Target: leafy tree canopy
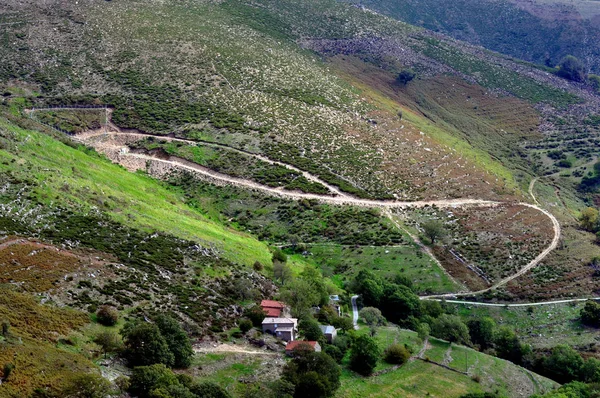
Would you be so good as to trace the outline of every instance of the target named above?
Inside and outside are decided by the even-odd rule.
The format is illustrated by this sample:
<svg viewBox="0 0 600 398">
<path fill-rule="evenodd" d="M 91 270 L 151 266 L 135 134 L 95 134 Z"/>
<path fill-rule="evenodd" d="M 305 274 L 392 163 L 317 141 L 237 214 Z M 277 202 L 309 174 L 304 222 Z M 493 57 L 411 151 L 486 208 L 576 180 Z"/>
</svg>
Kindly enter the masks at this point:
<svg viewBox="0 0 600 398">
<path fill-rule="evenodd" d="M 374 339 L 365 335 L 363 335 L 356 338 L 351 347 L 350 364 L 350 368 L 361 375 L 367 376 L 371 374 L 376 366 L 378 361 L 381 356 L 381 350 Z"/>
</svg>

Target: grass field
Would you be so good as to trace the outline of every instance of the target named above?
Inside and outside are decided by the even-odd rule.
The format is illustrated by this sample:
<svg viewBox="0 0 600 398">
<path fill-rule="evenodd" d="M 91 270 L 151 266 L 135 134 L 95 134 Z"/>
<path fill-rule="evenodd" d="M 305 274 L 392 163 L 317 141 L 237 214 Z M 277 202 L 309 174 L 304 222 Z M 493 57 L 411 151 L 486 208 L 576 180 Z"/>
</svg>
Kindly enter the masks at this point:
<svg viewBox="0 0 600 398">
<path fill-rule="evenodd" d="M 345 282 L 351 281 L 360 270 L 366 269 L 371 270 L 383 277 L 392 278 L 396 275 L 402 275 L 412 280 L 415 288 L 420 293 L 439 293 L 456 291 L 458 287 L 439 267 L 432 259 L 421 251 L 415 244 L 409 243 L 405 245 L 384 247 L 366 246 L 320 245 L 316 244 L 308 246 L 309 255 L 303 256 L 307 262 L 319 267 L 325 275 L 330 276 L 340 287 Z"/>
<path fill-rule="evenodd" d="M 34 191 L 35 199 L 40 203 L 50 207 L 57 204 L 86 211 L 99 208 L 117 222 L 151 232 L 160 231 L 217 248 L 226 259 L 243 264 L 250 265 L 257 261 L 270 264 L 270 254 L 266 245 L 247 235 L 222 226 L 186 205 L 182 197 L 146 175 L 129 172 L 92 152 L 75 149 L 37 132 L 20 129 L 0 119 L 0 131 L 12 139 L 18 147 L 18 156 L 0 149 L 0 171 L 9 172 L 23 180 L 32 179 L 35 185 Z"/>
<path fill-rule="evenodd" d="M 546 391 L 558 385 L 550 380 L 530 372 L 507 361 L 487 355 L 466 347 L 456 345 L 431 337 L 423 356 L 426 361 L 416 360 L 407 363 L 398 369 L 371 378 L 362 378 L 345 369 L 342 374 L 342 386 L 336 396 L 341 397 L 393 397 L 397 396 L 418 397 L 428 396 L 437 397 L 458 397 L 468 392 L 482 392 L 487 391 L 496 392 L 503 396 L 513 397 L 524 396 Z M 393 343 L 407 344 L 415 356 L 423 346 L 423 342 L 419 340 L 415 332 L 387 326 L 378 328 L 376 339 L 382 349 Z M 381 361 L 376 368 L 376 372 L 391 368 L 391 366 Z M 455 371 L 438 366 L 432 362 L 443 363 Z M 363 326 L 358 333 L 367 333 L 369 329 Z M 461 373 L 467 371 L 468 375 Z"/>
<path fill-rule="evenodd" d="M 590 344 L 595 345 L 600 334 L 600 330 L 582 325 L 579 319 L 579 314 L 585 303 L 570 303 L 568 304 L 559 304 L 534 307 L 484 307 L 457 305 L 458 314 L 467 319 L 473 317 L 488 316 L 492 318 L 500 325 L 506 325 L 514 328 L 523 341 L 537 348 L 549 348 L 559 344 L 566 344 L 580 347 L 585 351 Z"/>
</svg>

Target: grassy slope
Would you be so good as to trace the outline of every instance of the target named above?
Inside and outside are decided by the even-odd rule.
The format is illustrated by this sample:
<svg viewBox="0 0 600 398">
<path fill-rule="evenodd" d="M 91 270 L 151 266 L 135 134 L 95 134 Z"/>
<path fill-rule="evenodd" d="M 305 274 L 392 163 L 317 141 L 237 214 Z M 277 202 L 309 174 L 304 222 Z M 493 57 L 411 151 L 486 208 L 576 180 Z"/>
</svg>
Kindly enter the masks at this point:
<svg viewBox="0 0 600 398">
<path fill-rule="evenodd" d="M 226 258 L 238 263 L 250 265 L 257 261 L 270 264 L 270 254 L 266 245 L 247 235 L 224 227 L 185 205 L 179 194 L 170 190 L 150 177 L 142 174 L 133 174 L 93 153 L 74 149 L 40 133 L 20 129 L 0 119 L 0 127 L 13 133 L 19 148 L 17 154 L 0 151 L 0 170 L 33 177 L 37 181 L 36 196 L 39 201 L 47 206 L 68 205 L 85 210 L 96 207 L 110 215 L 115 221 L 149 231 L 162 231 L 178 237 L 195 241 L 218 248 Z"/>
<path fill-rule="evenodd" d="M 67 309 L 61 309 L 40 305 L 30 296 L 2 288 L 0 296 L 0 319 L 11 324 L 9 340 L 0 337 L 0 365 L 11 363 L 16 366 L 8 379 L 3 381 L 0 391 L 2 397 L 18 398 L 31 395 L 36 388 L 48 389 L 57 391 L 73 373 L 80 372 L 97 371 L 90 359 L 90 352 L 80 352 L 71 348 L 63 349 L 59 339 L 64 338 L 75 330 L 80 328 L 90 321 L 87 316 L 81 313 Z"/>
<path fill-rule="evenodd" d="M 443 397 L 458 397 L 468 392 L 496 391 L 505 396 L 520 396 L 519 391 L 540 392 L 546 391 L 557 385 L 550 380 L 527 371 L 507 361 L 490 356 L 465 347 L 453 345 L 450 353 L 446 354 L 451 344 L 431 337 L 429 347 L 425 352 L 424 357 L 436 362 L 443 362 L 445 354 L 453 357 L 447 366 L 463 373 L 467 367 L 469 376 L 446 369 L 431 363 L 416 360 L 388 373 L 369 378 L 360 378 L 346 369 L 342 375 L 342 386 L 336 396 L 341 397 L 390 397 L 395 396 L 420 397 L 424 396 Z M 416 353 L 423 347 L 415 332 L 389 327 L 380 327 L 375 338 L 382 349 L 394 342 L 407 345 Z M 391 368 L 390 365 L 380 362 L 375 371 L 380 371 Z M 481 378 L 479 383 L 473 380 L 472 375 L 477 375 Z M 362 327 L 359 333 L 368 333 L 368 328 Z M 519 383 L 526 383 L 527 387 L 520 386 Z"/>
<path fill-rule="evenodd" d="M 327 245 L 310 245 L 308 249 L 311 254 L 304 260 L 319 267 L 325 275 L 331 275 L 332 279 L 341 287 L 344 281 L 351 281 L 359 271 L 363 269 L 371 270 L 383 277 L 393 278 L 396 274 L 400 274 L 412 280 L 417 291 L 425 293 L 438 293 L 458 291 L 459 287 L 448 277 L 430 257 L 422 253 L 420 249 L 414 244 L 404 244 L 406 245 L 386 247 Z"/>
<path fill-rule="evenodd" d="M 505 182 L 509 188 L 515 188 L 517 184 L 514 179 L 513 172 L 483 149 L 472 146 L 468 141 L 456 134 L 452 127 L 438 124 L 409 108 L 403 106 L 403 119 L 409 124 L 433 137 L 440 144 L 452 148 L 483 170 L 489 172 Z M 373 82 L 369 83 L 362 80 L 361 76 L 352 72 L 353 68 L 346 65 L 344 61 L 335 60 L 333 65 L 337 65 L 339 73 L 357 87 L 361 89 L 363 95 L 370 100 L 379 108 L 393 114 L 400 108 L 397 97 L 390 96 L 392 87 L 379 87 Z M 366 64 L 361 68 L 370 68 Z"/>
</svg>

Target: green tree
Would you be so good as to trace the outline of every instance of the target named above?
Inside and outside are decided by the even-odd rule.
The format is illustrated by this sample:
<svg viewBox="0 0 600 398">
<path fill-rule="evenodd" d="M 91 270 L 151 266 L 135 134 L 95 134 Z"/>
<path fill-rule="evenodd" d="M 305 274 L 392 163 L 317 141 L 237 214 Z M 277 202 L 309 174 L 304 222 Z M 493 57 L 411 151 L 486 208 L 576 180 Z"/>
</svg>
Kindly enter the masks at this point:
<svg viewBox="0 0 600 398">
<path fill-rule="evenodd" d="M 365 335 L 363 335 L 356 338 L 351 347 L 350 360 L 350 368 L 361 375 L 367 376 L 371 374 L 376 366 L 378 361 L 381 356 L 381 351 L 374 339 Z"/>
<path fill-rule="evenodd" d="M 495 322 L 492 318 L 486 317 L 468 320 L 467 324 L 469 331 L 470 338 L 472 343 L 479 346 L 480 348 L 485 349 L 491 347 L 494 342 L 495 332 L 497 327 Z"/>
<path fill-rule="evenodd" d="M 591 398 L 597 397 L 599 392 L 597 387 L 593 386 L 580 382 L 571 382 L 562 386 L 543 395 L 534 395 L 529 398 Z"/>
<path fill-rule="evenodd" d="M 589 300 L 581 310 L 580 315 L 582 323 L 589 326 L 598 327 L 600 326 L 600 304 L 595 301 Z"/>
<path fill-rule="evenodd" d="M 231 398 L 231 396 L 228 392 L 218 385 L 214 383 L 210 382 L 204 382 L 193 385 L 190 389 L 197 397 L 208 398 Z"/>
<path fill-rule="evenodd" d="M 116 308 L 106 305 L 102 305 L 98 310 L 96 315 L 98 323 L 107 326 L 114 326 L 118 322 L 119 316 L 118 310 Z"/>
<path fill-rule="evenodd" d="M 593 358 L 588 358 L 585 362 L 581 369 L 580 379 L 587 383 L 600 383 L 600 360 Z"/>
<path fill-rule="evenodd" d="M 421 226 L 426 237 L 430 240 L 432 245 L 435 245 L 436 241 L 445 235 L 445 230 L 443 225 L 440 221 L 436 220 L 431 220 L 424 222 Z"/>
<path fill-rule="evenodd" d="M 403 69 L 398 75 L 396 79 L 396 81 L 398 84 L 403 86 L 407 84 L 415 78 L 416 76 L 415 72 L 411 69 Z"/>
<path fill-rule="evenodd" d="M 242 332 L 243 333 L 245 334 L 246 333 L 250 330 L 252 329 L 253 325 L 252 321 L 250 319 L 244 318 L 245 319 L 241 319 L 238 323 L 238 326 Z"/>
<path fill-rule="evenodd" d="M 293 273 L 290 266 L 284 262 L 274 261 L 273 266 L 274 277 L 275 281 L 279 281 L 283 286 L 287 283 L 292 279 Z"/>
<path fill-rule="evenodd" d="M 298 326 L 299 330 L 304 336 L 306 340 L 313 341 L 324 341 L 324 335 L 317 321 L 311 318 L 301 320 Z"/>
<path fill-rule="evenodd" d="M 562 77 L 566 79 L 578 82 L 584 82 L 587 76 L 586 75 L 585 68 L 583 64 L 580 60 L 575 57 L 571 55 L 567 55 L 559 61 L 557 75 Z"/>
<path fill-rule="evenodd" d="M 418 337 L 423 341 L 427 339 L 431 333 L 431 329 L 428 323 L 420 323 L 417 328 Z"/>
<path fill-rule="evenodd" d="M 333 326 L 337 329 L 339 329 L 344 333 L 354 329 L 353 319 L 346 317 L 337 317 L 333 319 L 332 318 L 331 325 Z"/>
<path fill-rule="evenodd" d="M 94 342 L 99 345 L 102 349 L 103 353 L 106 359 L 107 353 L 114 352 L 120 349 L 121 345 L 118 336 L 115 332 L 111 331 L 102 331 L 94 338 Z"/>
<path fill-rule="evenodd" d="M 384 316 L 391 322 L 405 325 L 410 317 L 417 317 L 420 315 L 421 301 L 417 295 L 409 288 L 403 285 L 398 285 L 387 283 L 385 286 L 383 297 L 379 306 Z"/>
<path fill-rule="evenodd" d="M 134 396 L 141 398 L 149 397 L 151 391 L 158 389 L 162 387 L 164 388 L 174 384 L 179 384 L 179 380 L 175 374 L 163 364 L 155 364 L 148 366 L 139 366 L 134 368 L 130 379 L 129 392 Z"/>
<path fill-rule="evenodd" d="M 174 358 L 173 366 L 177 368 L 188 368 L 191 364 L 191 360 L 194 354 L 191 342 L 186 332 L 184 331 L 179 323 L 171 317 L 164 315 L 160 315 L 154 320 L 162 336 L 165 340 L 171 353 L 173 354 Z"/>
<path fill-rule="evenodd" d="M 496 351 L 499 357 L 510 361 L 517 364 L 522 363 L 524 353 L 524 349 L 516 333 L 511 329 L 507 327 L 501 327 L 496 333 L 494 342 Z"/>
<path fill-rule="evenodd" d="M 168 366 L 174 366 L 175 358 L 168 345 L 165 339 L 162 335 L 157 325 L 148 323 L 140 323 L 124 328 L 121 332 L 123 336 L 125 349 L 123 354 L 128 363 L 131 367 L 158 364 L 164 364 Z"/>
<path fill-rule="evenodd" d="M 365 307 L 359 311 L 359 315 L 364 321 L 367 325 L 372 326 L 370 325 L 379 326 L 385 324 L 385 319 L 379 309 L 374 307 Z"/>
<path fill-rule="evenodd" d="M 322 397 L 324 398 L 333 396 L 340 385 L 340 379 L 341 371 L 339 367 L 331 357 L 325 353 L 300 350 L 292 361 L 288 362 L 283 369 L 282 378 L 295 386 L 293 396 L 296 398 L 313 397 L 317 398 Z"/>
<path fill-rule="evenodd" d="M 392 364 L 401 365 L 405 363 L 410 357 L 410 353 L 406 347 L 402 345 L 398 344 L 391 344 L 384 352 L 384 360 L 388 363 Z"/>
<path fill-rule="evenodd" d="M 66 383 L 61 396 L 68 398 L 106 398 L 110 391 L 110 383 L 100 375 L 88 373 L 81 373 L 73 375 Z"/>
<path fill-rule="evenodd" d="M 370 271 L 366 270 L 361 270 L 354 279 L 353 286 L 353 290 L 362 297 L 363 302 L 368 306 L 378 307 L 383 294 L 383 284 L 381 278 L 380 278 Z"/>
<path fill-rule="evenodd" d="M 425 316 L 429 316 L 433 319 L 437 318 L 445 312 L 440 303 L 441 302 L 428 300 L 423 300 L 421 304 L 421 314 Z"/>
<path fill-rule="evenodd" d="M 317 295 L 320 301 L 316 304 L 323 306 L 329 303 L 329 292 L 326 284 L 322 274 L 318 269 L 311 267 L 306 267 L 302 273 L 300 274 L 300 278 L 308 283 L 311 287 L 313 292 Z"/>
<path fill-rule="evenodd" d="M 453 315 L 443 314 L 433 322 L 432 329 L 432 335 L 450 342 L 461 344 L 470 344 L 469 330 L 459 316 Z"/>
<path fill-rule="evenodd" d="M 244 314 L 247 318 L 251 320 L 252 324 L 256 327 L 260 327 L 267 314 L 266 313 L 260 306 L 256 305 L 248 309 L 244 310 Z"/>
<path fill-rule="evenodd" d="M 321 298 L 318 292 L 315 291 L 310 283 L 303 279 L 295 279 L 283 288 L 280 295 L 282 300 L 290 306 L 293 315 L 298 318 L 305 318 L 311 316 L 311 308 L 319 304 Z"/>
<path fill-rule="evenodd" d="M 598 227 L 599 215 L 599 211 L 594 208 L 588 207 L 582 211 L 579 218 L 581 227 L 586 230 L 591 232 L 595 232 Z"/>
<path fill-rule="evenodd" d="M 344 353 L 340 348 L 332 344 L 326 344 L 323 348 L 324 352 L 333 358 L 337 363 L 341 363 L 342 359 L 343 361 Z"/>
<path fill-rule="evenodd" d="M 561 383 L 566 383 L 577 379 L 579 376 L 584 363 L 583 359 L 579 353 L 567 345 L 558 345 L 552 349 L 551 354 L 545 358 L 543 363 L 546 373 L 550 375 L 551 378 Z"/>
<path fill-rule="evenodd" d="M 272 260 L 273 262 L 286 263 L 287 261 L 287 256 L 282 250 L 277 248 L 278 249 L 275 249 L 272 256 Z"/>
</svg>

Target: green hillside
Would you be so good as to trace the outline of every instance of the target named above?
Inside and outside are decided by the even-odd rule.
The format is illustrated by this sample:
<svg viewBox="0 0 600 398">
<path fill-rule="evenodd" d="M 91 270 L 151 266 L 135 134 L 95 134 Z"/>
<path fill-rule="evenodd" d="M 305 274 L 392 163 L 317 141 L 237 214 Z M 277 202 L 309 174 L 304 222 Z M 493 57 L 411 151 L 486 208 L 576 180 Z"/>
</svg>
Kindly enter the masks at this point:
<svg viewBox="0 0 600 398">
<path fill-rule="evenodd" d="M 337 0 L 137 0 L 65 2 L 27 0 L 0 4 L 0 255 L 0 397 L 265 398 L 435 396 L 529 397 L 574 381 L 600 384 L 600 305 L 592 302 L 536 309 L 484 308 L 436 301 L 439 297 L 501 303 L 593 296 L 600 290 L 598 218 L 591 209 L 586 224 L 578 221 L 585 207 L 599 207 L 600 101 L 591 79 L 576 83 L 529 62 L 561 57 L 581 25 L 590 28 L 592 20 L 554 25 L 506 2 L 482 3 L 461 14 L 468 1 L 443 6 L 410 0 L 394 8 L 386 1 L 360 2 L 381 12 Z M 282 300 L 289 306 L 275 323 L 294 334 L 287 317 L 300 319 L 296 338 L 320 342 L 322 354 L 301 348 L 290 358 L 279 335 L 263 332 L 262 300 Z M 475 42 L 523 59 L 513 58 L 445 36 L 463 28 Z M 337 328 L 337 340 L 328 344 L 319 325 Z M 502 23 L 514 20 L 518 36 L 529 36 L 526 47 Z M 487 29 L 460 21 L 477 17 Z M 589 46 L 589 65 L 593 65 L 595 46 Z M 358 327 L 353 320 L 355 309 L 361 309 Z"/>
</svg>

